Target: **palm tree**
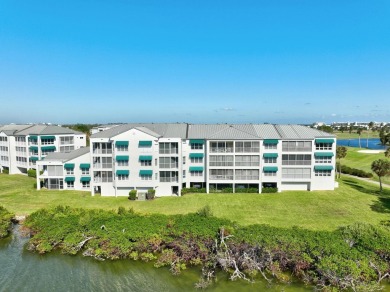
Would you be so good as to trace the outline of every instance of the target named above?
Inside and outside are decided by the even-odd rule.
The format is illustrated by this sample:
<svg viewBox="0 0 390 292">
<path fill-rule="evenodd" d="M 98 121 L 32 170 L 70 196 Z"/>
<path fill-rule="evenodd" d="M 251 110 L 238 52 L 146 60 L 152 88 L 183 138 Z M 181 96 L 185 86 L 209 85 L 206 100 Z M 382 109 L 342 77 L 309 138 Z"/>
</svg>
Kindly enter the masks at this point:
<svg viewBox="0 0 390 292">
<path fill-rule="evenodd" d="M 347 148 L 343 146 L 337 146 L 336 151 L 336 158 L 339 159 L 339 179 L 341 176 L 341 159 L 346 157 L 347 153 Z"/>
<path fill-rule="evenodd" d="M 371 167 L 372 171 L 376 173 L 378 175 L 380 186 L 380 192 L 382 192 L 382 181 L 381 179 L 383 176 L 390 175 L 390 161 L 382 159 L 378 159 L 378 160 L 373 161 Z"/>
<path fill-rule="evenodd" d="M 361 148 L 361 142 L 360 137 L 361 139 L 362 128 L 359 127 L 357 130 L 357 134 L 359 135 L 359 148 Z"/>
</svg>

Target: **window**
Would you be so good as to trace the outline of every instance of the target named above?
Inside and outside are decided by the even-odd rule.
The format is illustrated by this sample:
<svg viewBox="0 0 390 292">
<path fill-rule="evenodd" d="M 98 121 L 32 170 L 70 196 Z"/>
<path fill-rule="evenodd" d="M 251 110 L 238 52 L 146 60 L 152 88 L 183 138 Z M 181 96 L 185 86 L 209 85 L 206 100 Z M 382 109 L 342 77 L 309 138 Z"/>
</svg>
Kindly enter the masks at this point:
<svg viewBox="0 0 390 292">
<path fill-rule="evenodd" d="M 122 181 L 125 180 L 129 180 L 129 175 L 122 174 L 118 174 L 120 175 L 117 175 L 117 179 Z"/>
<path fill-rule="evenodd" d="M 118 153 L 119 152 L 123 152 L 128 151 L 128 145 L 118 145 L 116 146 L 117 148 Z"/>
<path fill-rule="evenodd" d="M 74 150 L 74 146 L 60 146 L 60 151 L 61 153 L 65 153 L 70 152 Z"/>
<path fill-rule="evenodd" d="M 63 179 L 54 178 L 50 178 L 49 180 L 48 178 L 48 189 L 63 189 Z"/>
<path fill-rule="evenodd" d="M 210 171 L 209 176 L 211 180 L 233 180 L 233 170 L 231 169 L 210 169 Z"/>
<path fill-rule="evenodd" d="M 267 149 L 277 149 L 277 144 L 264 144 L 264 148 Z"/>
<path fill-rule="evenodd" d="M 160 182 L 178 182 L 178 172 L 176 171 L 160 171 Z"/>
<path fill-rule="evenodd" d="M 331 176 L 332 171 L 330 170 L 315 170 L 315 176 Z"/>
<path fill-rule="evenodd" d="M 56 152 L 55 151 L 55 149 L 42 149 L 42 155 L 44 156 L 49 154 L 50 153 Z"/>
<path fill-rule="evenodd" d="M 103 157 L 101 158 L 102 160 L 102 168 L 112 168 L 112 157 Z"/>
<path fill-rule="evenodd" d="M 191 143 L 191 149 L 194 150 L 199 150 L 203 149 L 203 143 Z"/>
<path fill-rule="evenodd" d="M 27 159 L 26 157 L 22 157 L 16 156 L 16 160 L 18 164 L 26 165 L 27 163 Z"/>
<path fill-rule="evenodd" d="M 66 175 L 73 175 L 74 173 L 74 169 L 72 168 L 67 168 L 66 171 Z"/>
<path fill-rule="evenodd" d="M 328 156 L 330 157 L 316 156 L 315 159 L 315 163 L 332 163 L 332 157 Z"/>
<path fill-rule="evenodd" d="M 152 175 L 148 175 L 142 174 L 140 175 L 141 179 L 142 180 L 152 180 Z"/>
<path fill-rule="evenodd" d="M 47 169 L 48 176 L 63 176 L 63 166 L 61 165 L 49 165 L 48 164 Z M 73 174 L 73 169 L 69 169 L 71 170 L 71 173 L 66 172 L 66 174 Z"/>
<path fill-rule="evenodd" d="M 83 168 L 81 169 L 82 175 L 89 175 L 90 173 L 89 169 L 87 168 Z"/>
<path fill-rule="evenodd" d="M 112 182 L 112 172 L 110 171 L 95 171 L 94 174 L 94 182 Z"/>
<path fill-rule="evenodd" d="M 183 172 L 183 178 L 186 178 L 186 170 L 183 170 L 182 174 Z"/>
<path fill-rule="evenodd" d="M 191 178 L 192 177 L 198 177 L 203 176 L 203 171 L 190 171 Z"/>
<path fill-rule="evenodd" d="M 275 171 L 264 171 L 263 174 L 264 172 L 264 176 L 269 176 L 267 177 L 272 176 L 276 176 L 277 172 Z"/>
<path fill-rule="evenodd" d="M 310 141 L 283 141 L 282 144 L 282 151 L 289 152 L 308 152 L 312 151 L 312 142 Z"/>
<path fill-rule="evenodd" d="M 16 149 L 16 153 L 17 152 L 21 154 L 26 154 L 26 147 L 18 147 L 17 145 Z M 0 146 L 0 150 L 2 147 L 4 146 Z"/>
<path fill-rule="evenodd" d="M 252 155 L 253 156 L 247 155 L 238 156 L 235 156 L 235 165 L 238 166 L 259 166 L 260 162 L 260 158 L 261 157 Z"/>
<path fill-rule="evenodd" d="M 93 143 L 93 153 L 98 154 L 112 154 L 112 144 L 110 143 Z"/>
<path fill-rule="evenodd" d="M 334 144 L 330 143 L 316 143 L 316 150 L 332 150 L 332 145 Z"/>
<path fill-rule="evenodd" d="M 311 163 L 311 155 L 295 154 L 283 154 L 282 157 L 282 165 L 310 165 Z"/>
<path fill-rule="evenodd" d="M 141 166 L 151 166 L 152 165 L 152 161 L 150 160 L 140 160 Z"/>
<path fill-rule="evenodd" d="M 210 152 L 213 153 L 232 153 L 233 151 L 233 141 L 218 141 L 212 142 L 214 141 L 210 142 Z"/>
<path fill-rule="evenodd" d="M 311 169 L 307 168 L 282 168 L 282 178 L 293 179 L 297 179 L 310 178 L 311 176 Z"/>
<path fill-rule="evenodd" d="M 8 141 L 7 137 L 0 137 L 0 142 L 7 142 Z"/>
<path fill-rule="evenodd" d="M 231 155 L 211 155 L 209 158 L 209 165 L 212 166 L 232 166 L 234 165 L 233 160 L 234 162 L 234 157 Z"/>
<path fill-rule="evenodd" d="M 41 145 L 50 145 L 54 144 L 54 140 L 56 139 L 52 138 L 48 139 L 42 138 L 41 141 Z"/>
<path fill-rule="evenodd" d="M 277 163 L 277 158 L 275 157 L 265 157 L 264 159 L 264 163 Z"/>
<path fill-rule="evenodd" d="M 246 141 L 244 142 L 235 142 L 235 152 L 239 153 L 248 152 L 259 152 L 260 148 L 260 142 L 256 141 Z"/>
<path fill-rule="evenodd" d="M 128 166 L 129 165 L 129 161 L 127 160 L 118 160 L 117 163 L 118 166 Z"/>
<path fill-rule="evenodd" d="M 184 155 L 183 157 L 182 161 L 183 159 L 183 164 L 187 163 L 186 162 L 186 157 Z"/>
<path fill-rule="evenodd" d="M 0 146 L 0 152 L 8 152 L 8 147 L 6 146 Z"/>
<path fill-rule="evenodd" d="M 203 163 L 203 157 L 193 157 L 191 158 L 190 159 L 191 163 Z"/>
<path fill-rule="evenodd" d="M 88 181 L 82 181 L 82 188 L 90 188 L 90 182 Z"/>
<path fill-rule="evenodd" d="M 259 178 L 259 170 L 253 169 L 254 170 L 248 169 L 239 169 L 235 170 L 235 179 L 238 180 L 258 180 Z"/>
<path fill-rule="evenodd" d="M 60 137 L 60 145 L 65 145 L 74 144 L 74 137 L 72 136 L 66 136 L 64 137 Z"/>
<path fill-rule="evenodd" d="M 65 182 L 67 183 L 67 187 L 68 189 L 73 188 L 74 188 L 74 181 L 67 181 L 69 182 Z"/>
<path fill-rule="evenodd" d="M 159 143 L 159 153 L 162 154 L 177 154 L 178 152 L 178 143 Z"/>
<path fill-rule="evenodd" d="M 162 168 L 178 168 L 178 158 L 176 157 L 160 157 L 159 163 L 159 167 Z"/>
</svg>

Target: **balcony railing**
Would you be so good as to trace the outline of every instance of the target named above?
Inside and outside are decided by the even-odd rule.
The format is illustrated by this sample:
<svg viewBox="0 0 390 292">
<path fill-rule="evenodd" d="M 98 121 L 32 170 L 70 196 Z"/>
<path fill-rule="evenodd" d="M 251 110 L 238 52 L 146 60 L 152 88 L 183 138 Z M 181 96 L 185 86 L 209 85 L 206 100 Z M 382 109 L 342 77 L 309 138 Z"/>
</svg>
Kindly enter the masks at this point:
<svg viewBox="0 0 390 292">
<path fill-rule="evenodd" d="M 306 160 L 290 161 L 286 161 L 282 160 L 282 165 L 311 165 L 311 160 Z"/>
<path fill-rule="evenodd" d="M 210 161 L 209 165 L 212 166 L 234 166 L 234 165 L 233 161 L 229 162 L 214 162 Z"/>
<path fill-rule="evenodd" d="M 282 147 L 282 151 L 285 152 L 311 152 L 312 150 L 312 148 L 310 147 L 305 147 L 301 148 L 297 147 L 292 148 L 286 147 Z"/>
<path fill-rule="evenodd" d="M 238 180 L 259 180 L 259 176 L 258 175 L 254 176 L 238 176 L 236 175 L 235 179 Z"/>
<path fill-rule="evenodd" d="M 178 177 L 160 177 L 160 182 L 178 182 Z"/>
<path fill-rule="evenodd" d="M 233 147 L 222 148 L 216 147 L 215 148 L 211 148 L 211 151 L 209 152 L 214 153 L 233 153 L 234 149 Z"/>
<path fill-rule="evenodd" d="M 260 151 L 260 148 L 256 147 L 258 148 L 246 147 L 236 147 L 235 150 L 236 153 L 256 153 Z"/>
<path fill-rule="evenodd" d="M 259 166 L 260 162 L 236 162 L 235 165 L 238 166 Z"/>
<path fill-rule="evenodd" d="M 209 176 L 210 180 L 233 180 L 233 177 L 235 176 L 231 175 L 211 175 Z"/>
</svg>

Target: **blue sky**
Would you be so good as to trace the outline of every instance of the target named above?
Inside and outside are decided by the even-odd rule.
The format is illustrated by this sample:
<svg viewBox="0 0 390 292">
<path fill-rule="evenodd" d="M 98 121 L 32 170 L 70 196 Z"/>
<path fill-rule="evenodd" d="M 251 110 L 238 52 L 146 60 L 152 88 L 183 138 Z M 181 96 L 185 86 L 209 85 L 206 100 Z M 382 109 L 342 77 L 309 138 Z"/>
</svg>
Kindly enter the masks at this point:
<svg viewBox="0 0 390 292">
<path fill-rule="evenodd" d="M 50 122 L 56 123 L 164 122 L 219 123 L 308 123 L 318 121 L 390 121 L 390 1 L 312 1 L 226 1 L 149 1 L 103 0 L 31 1 L 0 0 L 0 123 Z"/>
</svg>

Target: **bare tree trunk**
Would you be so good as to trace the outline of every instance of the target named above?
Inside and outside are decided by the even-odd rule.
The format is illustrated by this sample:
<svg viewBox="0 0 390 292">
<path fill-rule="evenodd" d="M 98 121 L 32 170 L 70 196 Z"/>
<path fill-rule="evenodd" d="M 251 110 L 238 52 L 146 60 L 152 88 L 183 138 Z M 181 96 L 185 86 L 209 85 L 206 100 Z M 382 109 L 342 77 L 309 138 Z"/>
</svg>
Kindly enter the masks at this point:
<svg viewBox="0 0 390 292">
<path fill-rule="evenodd" d="M 381 178 L 382 177 L 378 176 L 379 178 L 380 188 L 380 192 L 382 192 L 382 183 Z"/>
</svg>

